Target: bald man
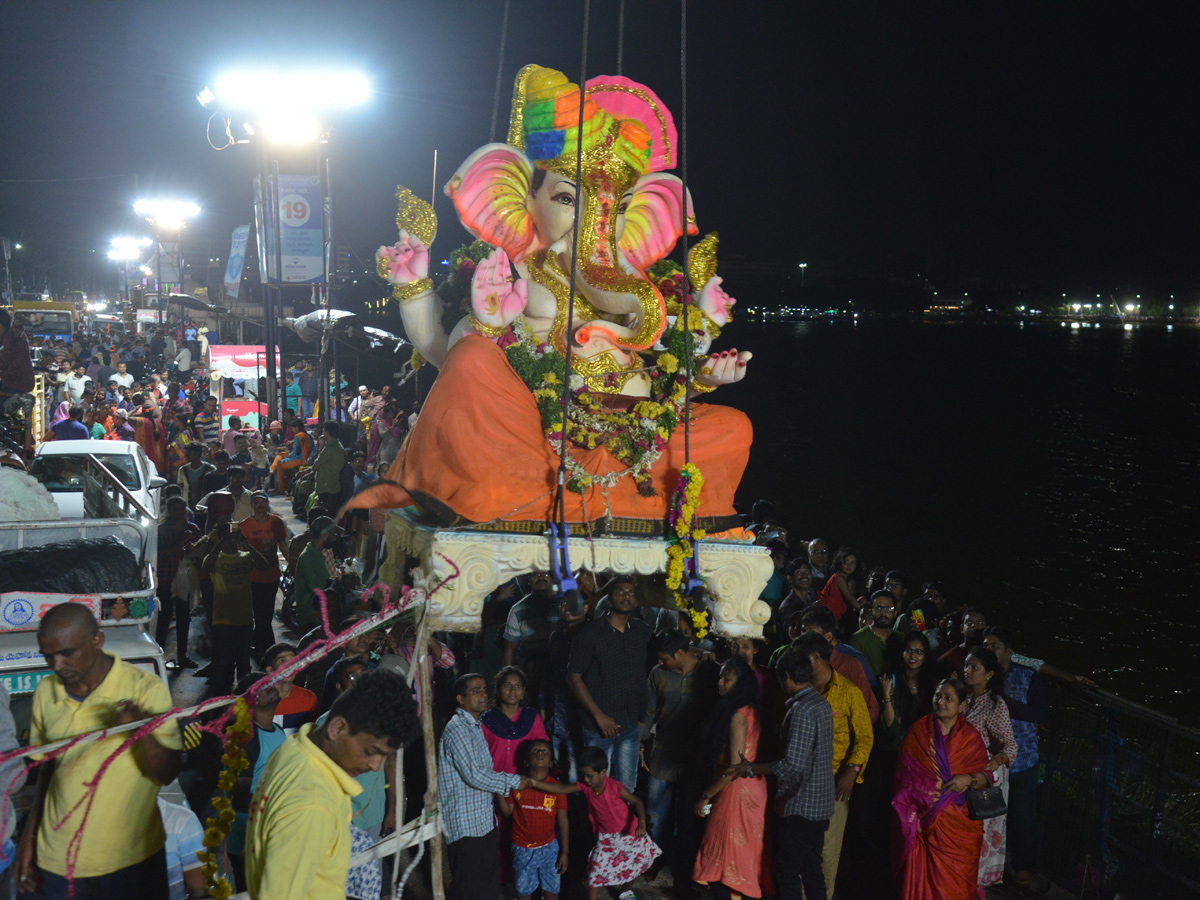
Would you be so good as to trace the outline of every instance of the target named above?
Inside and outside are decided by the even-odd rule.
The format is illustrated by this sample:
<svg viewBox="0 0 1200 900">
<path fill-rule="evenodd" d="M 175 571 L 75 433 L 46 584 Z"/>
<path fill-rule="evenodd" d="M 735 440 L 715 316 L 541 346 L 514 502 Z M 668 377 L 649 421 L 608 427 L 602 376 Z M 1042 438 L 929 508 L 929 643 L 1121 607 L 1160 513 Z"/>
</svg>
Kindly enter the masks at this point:
<svg viewBox="0 0 1200 900">
<path fill-rule="evenodd" d="M 108 766 L 89 804 L 87 783 L 94 781 L 102 765 L 128 737 L 126 733 L 81 745 L 40 766 L 36 797 L 13 864 L 16 887 L 21 894 L 40 890 L 44 900 L 68 898 L 67 850 L 88 810 L 74 865 L 74 898 L 102 900 L 134 897 L 155 900 L 168 898 L 164 827 L 156 803 L 159 787 L 173 781 L 180 768 L 181 741 L 177 722 L 170 721 L 140 738 Z M 103 650 L 104 635 L 88 607 L 66 602 L 46 612 L 37 631 L 40 651 L 53 674 L 39 681 L 33 697 L 30 734 L 30 745 L 41 745 L 106 727 L 133 722 L 171 709 L 169 689 L 161 679 Z"/>
</svg>

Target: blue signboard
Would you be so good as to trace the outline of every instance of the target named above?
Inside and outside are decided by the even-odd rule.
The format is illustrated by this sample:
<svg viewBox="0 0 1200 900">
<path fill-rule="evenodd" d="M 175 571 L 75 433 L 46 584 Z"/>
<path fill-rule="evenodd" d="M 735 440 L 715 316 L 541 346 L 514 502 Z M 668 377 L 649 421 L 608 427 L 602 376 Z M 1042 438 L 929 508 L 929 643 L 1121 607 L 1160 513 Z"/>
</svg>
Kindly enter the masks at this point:
<svg viewBox="0 0 1200 900">
<path fill-rule="evenodd" d="M 322 283 L 324 279 L 324 231 L 322 209 L 321 185 L 319 176 L 280 175 L 278 179 L 277 206 L 267 197 L 265 231 L 265 258 L 260 262 L 268 282 L 290 284 Z M 280 258 L 276 258 L 276 231 L 278 227 L 281 250 Z"/>
</svg>

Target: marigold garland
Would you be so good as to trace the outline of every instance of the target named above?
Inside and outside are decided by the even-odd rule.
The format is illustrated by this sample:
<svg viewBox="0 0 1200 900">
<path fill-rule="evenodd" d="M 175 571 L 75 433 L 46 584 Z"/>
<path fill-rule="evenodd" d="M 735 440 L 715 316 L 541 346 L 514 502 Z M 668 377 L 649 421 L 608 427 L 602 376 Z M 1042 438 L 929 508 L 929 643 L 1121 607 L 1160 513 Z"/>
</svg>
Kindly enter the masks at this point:
<svg viewBox="0 0 1200 900">
<path fill-rule="evenodd" d="M 682 418 L 690 384 L 680 362 L 693 352 L 696 332 L 704 329 L 703 315 L 693 308 L 686 324 L 682 316 L 661 338 L 665 349 L 657 356 L 657 366 L 650 370 L 651 396 L 625 411 L 607 407 L 598 396 L 587 388 L 585 378 L 572 372 L 569 376 L 569 387 L 573 402 L 568 407 L 568 418 L 564 424 L 562 413 L 562 384 L 568 378 L 565 359 L 556 349 L 537 339 L 522 316 L 518 318 L 498 341 L 514 370 L 529 387 L 541 415 L 545 435 L 557 453 L 564 438 L 581 449 L 595 449 L 603 445 L 627 469 L 602 476 L 592 475 L 568 455 L 569 489 L 581 493 L 590 485 L 612 486 L 619 477 L 632 476 L 640 493 L 651 497 L 654 493 L 649 470 L 657 462 Z"/>
<path fill-rule="evenodd" d="M 709 611 L 696 611 L 684 589 L 684 579 L 686 560 L 692 556 L 695 543 L 705 537 L 705 530 L 694 527 L 699 498 L 704 482 L 703 475 L 696 465 L 689 462 L 682 467 L 678 483 L 672 499 L 672 508 L 669 521 L 670 525 L 666 587 L 673 592 L 677 606 L 689 614 L 697 638 L 702 638 L 707 634 L 709 622 Z"/>
<path fill-rule="evenodd" d="M 223 900 L 233 894 L 232 888 L 226 876 L 217 876 L 217 850 L 227 838 L 235 818 L 231 800 L 238 776 L 249 766 L 244 747 L 253 735 L 251 718 L 246 697 L 236 700 L 233 719 L 226 728 L 224 750 L 221 760 L 224 765 L 217 782 L 220 793 L 213 798 L 212 804 L 218 815 L 206 819 L 206 827 L 202 843 L 205 849 L 196 854 L 201 862 L 209 897 Z"/>
</svg>

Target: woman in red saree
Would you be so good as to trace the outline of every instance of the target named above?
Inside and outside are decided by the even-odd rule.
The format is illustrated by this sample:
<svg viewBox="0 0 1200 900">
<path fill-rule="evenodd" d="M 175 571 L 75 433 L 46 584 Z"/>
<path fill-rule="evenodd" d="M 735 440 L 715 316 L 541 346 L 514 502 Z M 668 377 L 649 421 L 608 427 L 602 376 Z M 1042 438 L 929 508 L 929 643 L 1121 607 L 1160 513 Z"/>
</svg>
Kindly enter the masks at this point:
<svg viewBox="0 0 1200 900">
<path fill-rule="evenodd" d="M 989 785 L 987 750 L 977 730 L 961 716 L 966 691 L 958 680 L 948 679 L 940 683 L 934 697 L 934 713 L 915 722 L 902 744 L 896 775 L 897 792 L 892 803 L 899 816 L 900 845 L 897 858 L 903 900 L 971 900 L 975 895 L 984 823 L 969 819 L 966 803 L 966 791 Z"/>
</svg>

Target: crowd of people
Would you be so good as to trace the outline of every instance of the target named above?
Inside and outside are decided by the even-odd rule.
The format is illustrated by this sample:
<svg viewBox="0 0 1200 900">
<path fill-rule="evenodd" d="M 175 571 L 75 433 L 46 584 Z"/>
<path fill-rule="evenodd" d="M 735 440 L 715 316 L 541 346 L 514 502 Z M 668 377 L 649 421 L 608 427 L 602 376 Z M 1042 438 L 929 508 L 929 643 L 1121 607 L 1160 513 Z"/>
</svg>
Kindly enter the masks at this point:
<svg viewBox="0 0 1200 900">
<path fill-rule="evenodd" d="M 525 595 L 506 584 L 485 602 L 483 633 L 456 643 L 452 711 L 441 740 L 438 774 L 449 843 L 452 898 L 497 896 L 497 884 L 511 882 L 518 897 L 555 896 L 569 883 L 585 885 L 590 899 L 607 886 L 630 892 L 637 882 L 671 890 L 676 897 L 880 898 L 979 899 L 1002 879 L 1028 885 L 1036 864 L 1038 725 L 1048 716 L 1044 677 L 1091 683 L 1022 654 L 1017 632 L 976 606 L 954 606 L 936 579 L 914 586 L 899 568 L 861 569 L 856 552 L 815 539 L 791 547 L 779 525 L 761 518 L 751 524 L 777 563 L 763 598 L 774 611 L 763 638 L 697 639 L 686 613 L 642 605 L 633 578 L 618 576 L 591 593 L 581 615 L 556 598 L 548 572 L 528 576 Z M 563 794 L 580 794 L 579 818 L 568 816 Z"/>
<path fill-rule="evenodd" d="M 0 401 L 9 419 L 31 421 L 35 372 L 45 375 L 45 430 L 30 441 L 99 439 L 137 441 L 161 474 L 171 479 L 188 461 L 188 445 L 198 442 L 204 460 L 212 463 L 222 449 L 248 470 L 248 486 L 288 490 L 298 469 L 313 465 L 321 434 L 297 434 L 314 427 L 313 414 L 319 411 L 321 421 L 339 423 L 341 441 L 353 443 L 363 452 L 366 471 L 385 472 L 395 457 L 416 413 L 401 406 L 387 383 L 376 390 L 361 384 L 355 392 L 343 381 L 331 395 L 334 410 L 320 410 L 320 371 L 314 360 L 299 358 L 281 373 L 283 403 L 281 419 L 269 422 L 233 416 L 222 422 L 216 389 L 237 400 L 266 398 L 265 377 L 257 383 L 214 383 L 204 361 L 211 334 L 189 321 L 170 328 L 149 327 L 137 334 L 78 329 L 69 340 L 27 336 L 19 318 L 0 308 Z"/>
</svg>

